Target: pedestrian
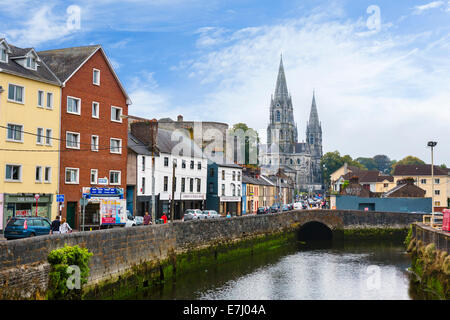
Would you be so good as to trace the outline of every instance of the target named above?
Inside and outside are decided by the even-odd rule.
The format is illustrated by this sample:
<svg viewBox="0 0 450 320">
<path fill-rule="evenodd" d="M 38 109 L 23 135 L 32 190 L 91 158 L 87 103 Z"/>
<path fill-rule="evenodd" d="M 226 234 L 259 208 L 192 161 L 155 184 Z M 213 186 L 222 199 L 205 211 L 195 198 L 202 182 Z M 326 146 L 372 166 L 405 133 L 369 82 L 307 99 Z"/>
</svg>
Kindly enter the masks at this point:
<svg viewBox="0 0 450 320">
<path fill-rule="evenodd" d="M 51 225 L 50 234 L 59 234 L 60 232 L 60 217 L 58 214 L 55 219 L 56 220 L 53 220 Z"/>
<path fill-rule="evenodd" d="M 146 211 L 143 219 L 143 223 L 144 225 L 148 225 L 152 224 L 151 218 L 148 212 L 149 211 Z"/>
<path fill-rule="evenodd" d="M 65 218 L 63 218 L 60 225 L 59 230 L 61 234 L 70 233 L 72 232 L 72 229 L 68 223 L 67 223 Z"/>
<path fill-rule="evenodd" d="M 165 213 L 163 213 L 163 216 L 162 214 L 161 218 L 164 222 L 165 225 L 167 222 L 167 217 Z"/>
</svg>

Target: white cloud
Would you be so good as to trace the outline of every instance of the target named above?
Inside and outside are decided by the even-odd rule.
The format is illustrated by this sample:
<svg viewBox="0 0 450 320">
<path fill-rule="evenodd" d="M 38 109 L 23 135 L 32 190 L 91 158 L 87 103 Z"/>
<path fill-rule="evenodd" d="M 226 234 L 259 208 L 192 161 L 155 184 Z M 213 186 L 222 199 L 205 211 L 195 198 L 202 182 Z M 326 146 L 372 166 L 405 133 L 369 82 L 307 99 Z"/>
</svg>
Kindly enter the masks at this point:
<svg viewBox="0 0 450 320">
<path fill-rule="evenodd" d="M 414 7 L 414 14 L 420 14 L 428 10 L 438 8 L 445 5 L 444 1 L 434 1 L 427 4 L 422 5 Z"/>
<path fill-rule="evenodd" d="M 362 31 L 360 22 L 343 22 L 331 21 L 314 16 L 303 19 L 286 21 L 277 25 L 255 28 L 243 38 L 238 36 L 241 31 L 224 34 L 216 40 L 228 44 L 208 52 L 191 64 L 187 71 L 193 79 L 212 89 L 203 100 L 200 115 L 193 106 L 186 106 L 185 118 L 191 117 L 200 120 L 213 120 L 230 123 L 244 122 L 263 133 L 262 139 L 269 120 L 269 110 L 270 96 L 274 90 L 280 54 L 282 50 L 286 75 L 294 106 L 294 118 L 298 125 L 299 139 L 303 140 L 310 109 L 313 89 L 316 88 L 316 99 L 323 130 L 325 152 L 336 150 L 355 156 L 371 156 L 384 153 L 397 160 L 411 153 L 428 160 L 429 151 L 425 147 L 427 139 L 436 139 L 441 146 L 450 145 L 450 136 L 447 126 L 450 121 L 450 80 L 448 76 L 450 70 L 448 38 L 444 37 L 425 48 L 415 47 L 415 40 L 430 37 L 429 33 L 395 36 L 382 32 L 372 37 L 358 37 L 358 33 Z M 450 149 L 442 147 L 436 154 L 438 162 L 448 162 L 450 158 Z"/>
</svg>

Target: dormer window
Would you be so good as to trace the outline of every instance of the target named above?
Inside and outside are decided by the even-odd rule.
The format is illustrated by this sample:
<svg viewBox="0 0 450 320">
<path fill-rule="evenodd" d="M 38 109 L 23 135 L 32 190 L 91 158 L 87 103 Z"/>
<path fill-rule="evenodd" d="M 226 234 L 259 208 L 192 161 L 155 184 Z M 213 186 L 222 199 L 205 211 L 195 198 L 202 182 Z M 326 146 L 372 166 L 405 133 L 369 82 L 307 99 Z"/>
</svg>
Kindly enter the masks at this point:
<svg viewBox="0 0 450 320">
<path fill-rule="evenodd" d="M 7 62 L 8 56 L 7 57 L 7 52 L 6 48 L 0 47 L 0 62 Z"/>
<path fill-rule="evenodd" d="M 36 70 L 36 60 L 32 57 L 27 57 L 26 60 L 26 67 L 30 69 Z"/>
</svg>

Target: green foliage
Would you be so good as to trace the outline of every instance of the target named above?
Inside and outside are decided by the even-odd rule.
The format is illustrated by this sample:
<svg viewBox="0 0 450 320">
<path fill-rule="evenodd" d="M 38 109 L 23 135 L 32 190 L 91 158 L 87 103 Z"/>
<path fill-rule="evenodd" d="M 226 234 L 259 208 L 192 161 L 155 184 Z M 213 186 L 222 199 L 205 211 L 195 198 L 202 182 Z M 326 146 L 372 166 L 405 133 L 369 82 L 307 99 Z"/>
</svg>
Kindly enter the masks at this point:
<svg viewBox="0 0 450 320">
<path fill-rule="evenodd" d="M 404 244 L 406 248 L 408 248 L 412 238 L 412 225 L 410 225 L 407 236 L 406 237 L 404 241 Z"/>
<path fill-rule="evenodd" d="M 328 185 L 330 182 L 330 175 L 341 167 L 346 163 L 350 166 L 354 166 L 360 168 L 364 170 L 367 169 L 364 165 L 357 161 L 352 159 L 351 156 L 347 155 L 341 156 L 338 150 L 333 152 L 329 152 L 323 155 L 321 161 L 321 165 L 323 169 L 323 174 L 324 182 Z"/>
<path fill-rule="evenodd" d="M 442 164 L 439 166 L 443 169 L 447 169 L 447 168 L 446 164 Z"/>
<path fill-rule="evenodd" d="M 373 158 L 358 157 L 358 158 L 354 160 L 358 162 L 367 168 L 369 170 L 377 170 L 377 164 L 374 160 Z"/>
<path fill-rule="evenodd" d="M 426 163 L 422 160 L 416 157 L 410 155 L 397 162 L 392 166 L 391 174 L 393 174 L 393 172 L 396 166 L 399 165 L 409 165 L 420 164 L 424 164 Z"/>
<path fill-rule="evenodd" d="M 388 156 L 384 155 L 377 155 L 372 158 L 373 160 L 376 164 L 376 169 L 383 173 L 387 174 L 391 171 L 392 167 L 392 162 Z"/>
<path fill-rule="evenodd" d="M 244 143 L 244 159 L 241 159 L 245 162 L 243 164 L 252 166 L 256 168 L 258 167 L 259 143 L 260 139 L 259 138 L 258 132 L 253 129 L 248 127 L 245 123 L 238 123 L 233 125 L 233 126 L 230 130 L 230 135 L 234 135 L 236 137 L 244 138 L 244 141 L 239 141 Z M 235 151 L 235 156 L 237 156 L 237 151 Z"/>
<path fill-rule="evenodd" d="M 89 274 L 89 262 L 90 258 L 93 254 L 89 252 L 86 248 L 81 248 L 78 246 L 73 246 L 73 247 L 65 245 L 64 248 L 57 249 L 50 252 L 47 259 L 51 266 L 51 270 L 49 274 L 49 282 L 48 299 L 65 299 L 72 300 L 81 298 L 81 288 L 85 283 L 86 285 Z M 72 274 L 68 268 L 71 266 L 78 266 L 80 270 L 80 289 L 69 289 L 67 283 Z"/>
</svg>

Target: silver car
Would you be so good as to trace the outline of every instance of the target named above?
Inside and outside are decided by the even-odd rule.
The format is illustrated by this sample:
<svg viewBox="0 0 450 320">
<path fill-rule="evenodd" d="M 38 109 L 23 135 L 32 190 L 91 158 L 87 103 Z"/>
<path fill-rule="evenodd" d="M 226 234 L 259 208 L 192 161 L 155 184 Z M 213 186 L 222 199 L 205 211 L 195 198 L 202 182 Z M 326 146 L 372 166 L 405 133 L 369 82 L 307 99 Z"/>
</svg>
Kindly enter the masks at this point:
<svg viewBox="0 0 450 320">
<path fill-rule="evenodd" d="M 206 218 L 202 211 L 198 209 L 187 209 L 184 214 L 184 218 L 183 216 L 184 221 L 193 220 L 197 220 L 204 219 Z"/>
<path fill-rule="evenodd" d="M 207 217 L 206 218 L 210 219 L 215 218 L 219 218 L 222 216 L 219 214 L 214 210 L 203 210 L 203 214 Z"/>
</svg>

